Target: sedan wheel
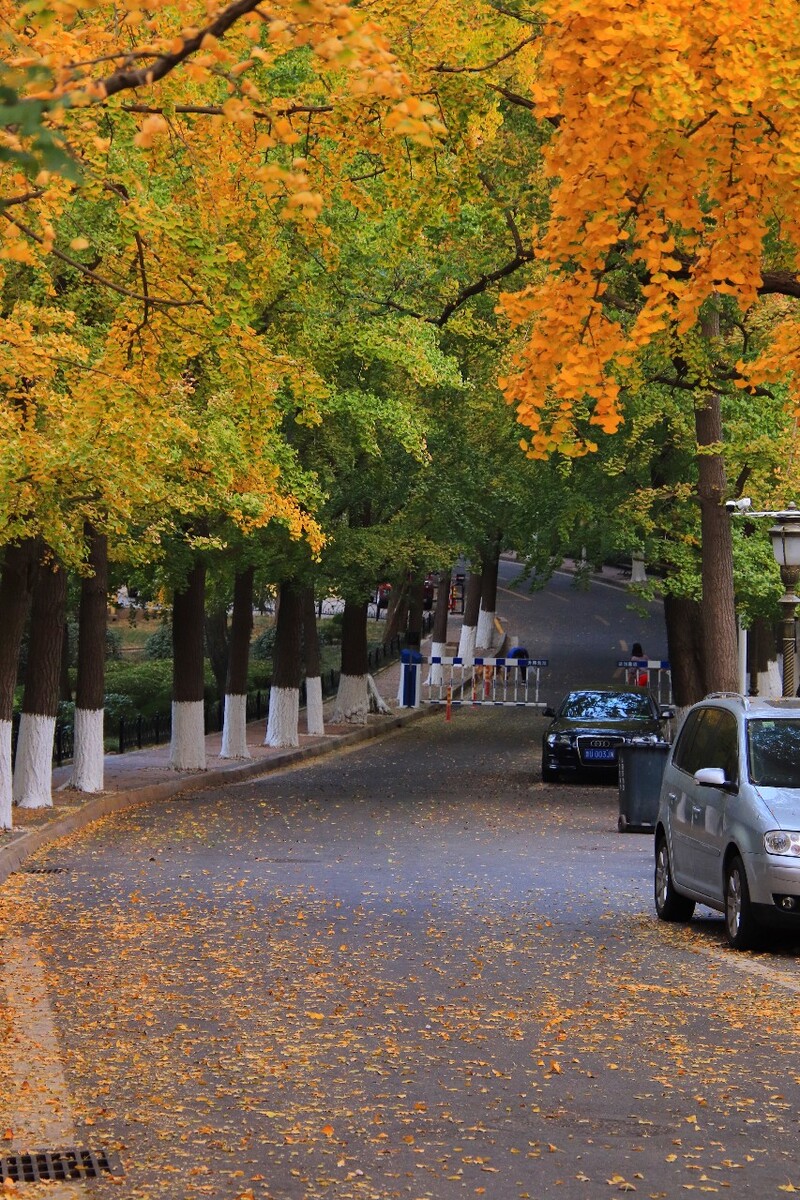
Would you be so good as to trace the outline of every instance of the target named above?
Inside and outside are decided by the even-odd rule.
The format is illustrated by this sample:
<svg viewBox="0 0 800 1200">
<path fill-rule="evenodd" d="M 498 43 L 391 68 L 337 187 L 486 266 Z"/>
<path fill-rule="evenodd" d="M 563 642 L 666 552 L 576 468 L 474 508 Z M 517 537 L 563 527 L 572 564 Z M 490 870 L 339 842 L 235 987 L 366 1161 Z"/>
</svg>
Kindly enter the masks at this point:
<svg viewBox="0 0 800 1200">
<path fill-rule="evenodd" d="M 731 859 L 726 869 L 725 878 L 725 924 L 727 939 L 732 948 L 739 950 L 751 949 L 757 941 L 757 926 L 753 915 L 746 875 L 741 858 L 737 855 Z"/>
<path fill-rule="evenodd" d="M 654 883 L 655 904 L 658 917 L 665 921 L 685 923 L 691 920 L 695 907 L 694 901 L 676 891 L 672 880 L 668 846 L 666 837 L 663 833 L 659 835 L 656 851 Z"/>
</svg>

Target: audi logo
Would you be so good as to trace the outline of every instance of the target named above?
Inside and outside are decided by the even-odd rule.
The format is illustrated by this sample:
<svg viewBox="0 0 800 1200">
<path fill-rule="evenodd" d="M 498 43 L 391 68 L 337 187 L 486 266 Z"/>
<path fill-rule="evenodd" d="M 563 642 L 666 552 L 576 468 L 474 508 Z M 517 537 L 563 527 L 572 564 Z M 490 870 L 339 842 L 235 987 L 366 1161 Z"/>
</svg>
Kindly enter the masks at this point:
<svg viewBox="0 0 800 1200">
<path fill-rule="evenodd" d="M 592 739 L 591 746 L 597 748 L 611 748 L 614 744 L 611 740 L 605 739 Z"/>
</svg>

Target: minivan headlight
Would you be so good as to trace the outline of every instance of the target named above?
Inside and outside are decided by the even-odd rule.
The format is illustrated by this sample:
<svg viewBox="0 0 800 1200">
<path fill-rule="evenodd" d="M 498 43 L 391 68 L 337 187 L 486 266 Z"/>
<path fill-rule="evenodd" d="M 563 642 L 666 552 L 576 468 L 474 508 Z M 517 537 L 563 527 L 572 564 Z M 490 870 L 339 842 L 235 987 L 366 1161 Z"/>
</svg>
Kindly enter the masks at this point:
<svg viewBox="0 0 800 1200">
<path fill-rule="evenodd" d="M 786 856 L 800 856 L 800 831 L 791 831 L 775 830 L 767 832 L 764 836 L 764 842 L 767 853 Z"/>
</svg>

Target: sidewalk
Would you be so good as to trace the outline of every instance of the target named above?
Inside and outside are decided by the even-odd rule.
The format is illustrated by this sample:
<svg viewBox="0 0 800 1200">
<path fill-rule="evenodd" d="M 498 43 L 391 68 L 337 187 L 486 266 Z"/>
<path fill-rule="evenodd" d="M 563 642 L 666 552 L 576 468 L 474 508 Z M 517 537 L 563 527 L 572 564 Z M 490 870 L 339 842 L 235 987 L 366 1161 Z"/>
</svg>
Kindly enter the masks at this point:
<svg viewBox="0 0 800 1200">
<path fill-rule="evenodd" d="M 389 664 L 374 676 L 379 693 L 391 711 L 391 716 L 370 714 L 366 726 L 329 725 L 336 698 L 329 698 L 324 705 L 325 735 L 313 736 L 300 732 L 298 748 L 280 749 L 264 745 L 266 719 L 248 724 L 247 738 L 251 761 L 220 759 L 221 732 L 212 733 L 206 736 L 207 770 L 195 772 L 177 772 L 169 766 L 169 744 L 105 757 L 105 792 L 93 795 L 67 789 L 72 767 L 68 765 L 53 769 L 53 807 L 37 809 L 13 809 L 14 829 L 0 832 L 0 884 L 40 847 L 78 830 L 107 814 L 175 795 L 209 789 L 230 781 L 235 781 L 282 769 L 385 735 L 405 725 L 440 711 L 439 706 L 429 705 L 416 709 L 403 709 L 396 701 L 401 677 L 401 662 Z M 457 641 L 461 621 L 451 617 L 449 639 Z M 430 639 L 423 641 L 422 655 L 430 654 Z M 301 711 L 300 726 L 302 731 L 306 715 Z"/>
</svg>

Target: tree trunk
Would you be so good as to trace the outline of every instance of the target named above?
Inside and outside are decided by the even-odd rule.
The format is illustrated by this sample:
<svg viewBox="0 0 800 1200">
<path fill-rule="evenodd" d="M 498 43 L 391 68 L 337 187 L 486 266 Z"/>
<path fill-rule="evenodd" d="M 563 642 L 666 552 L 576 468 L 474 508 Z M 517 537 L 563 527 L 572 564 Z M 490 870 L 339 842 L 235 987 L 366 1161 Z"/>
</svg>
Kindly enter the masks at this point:
<svg viewBox="0 0 800 1200">
<path fill-rule="evenodd" d="M 495 644 L 495 626 L 497 602 L 497 592 L 499 561 L 499 544 L 496 543 L 482 555 L 482 586 L 480 608 L 476 638 L 478 647 L 489 648 Z"/>
<path fill-rule="evenodd" d="M 191 571 L 184 588 L 174 594 L 172 624 L 173 658 L 172 732 L 169 764 L 176 770 L 206 770 L 204 704 L 204 628 L 205 566 L 198 561 Z"/>
<path fill-rule="evenodd" d="M 265 744 L 274 747 L 295 747 L 299 745 L 298 721 L 299 713 L 299 692 L 301 668 L 302 590 L 294 581 L 284 581 L 280 586 L 274 657 L 274 666 L 272 684 L 270 691 L 269 712 Z"/>
<path fill-rule="evenodd" d="M 665 595 L 664 600 L 664 612 L 667 635 L 668 654 L 671 667 L 673 700 L 678 708 L 685 709 L 705 695 L 703 680 L 702 616 L 701 605 L 696 601 L 688 598 Z"/>
<path fill-rule="evenodd" d="M 316 616 L 316 605 L 313 586 L 304 589 L 302 601 L 303 617 L 303 637 L 306 689 L 306 713 L 307 733 L 316 736 L 324 735 L 324 725 L 321 670 L 321 657 Z"/>
<path fill-rule="evenodd" d="M 411 648 L 417 649 L 421 646 L 424 608 L 424 580 L 415 573 L 409 581 L 409 601 L 406 645 Z"/>
<path fill-rule="evenodd" d="M 332 719 L 334 724 L 366 724 L 369 709 L 367 628 L 367 604 L 346 600 L 343 615 L 341 673 L 335 707 Z"/>
<path fill-rule="evenodd" d="M 431 658 L 441 658 L 447 655 L 447 638 L 452 570 L 443 570 L 438 573 L 437 582 L 437 592 L 432 631 L 431 652 Z M 432 662 L 427 682 L 431 686 L 440 687 L 443 681 L 443 673 L 441 665 Z"/>
<path fill-rule="evenodd" d="M 39 547 L 33 539 L 6 547 L 0 577 L 0 830 L 12 827 L 12 725 L 14 696 L 17 677 L 19 652 L 32 594 L 38 562 Z"/>
<path fill-rule="evenodd" d="M 466 582 L 465 593 L 464 611 L 459 643 L 458 655 L 463 661 L 465 665 L 471 665 L 474 658 L 482 589 L 482 576 L 480 572 L 470 571 Z"/>
<path fill-rule="evenodd" d="M 236 574 L 234 585 L 233 610 L 231 623 L 225 692 L 223 733 L 220 757 L 230 759 L 246 759 L 251 757 L 247 744 L 246 728 L 247 724 L 247 694 L 249 655 L 253 624 L 254 566 Z"/>
<path fill-rule="evenodd" d="M 78 658 L 74 731 L 75 752 L 70 787 L 89 793 L 102 792 L 104 787 L 104 741 L 103 736 L 105 685 L 106 630 L 108 584 L 107 538 L 87 523 L 83 531 L 89 548 L 88 564 L 92 573 L 82 578 L 79 614 Z"/>
<path fill-rule="evenodd" d="M 217 687 L 217 691 L 220 701 L 225 695 L 230 649 L 230 642 L 228 626 L 227 604 L 219 603 L 211 611 L 204 613 L 205 646 Z"/>
<path fill-rule="evenodd" d="M 401 583 L 397 583 L 393 585 L 386 617 L 384 639 L 387 643 L 397 636 L 405 634 L 407 628 L 409 609 L 409 587 L 408 580 L 404 579 Z"/>
<path fill-rule="evenodd" d="M 71 650 L 69 631 L 69 622 L 65 620 L 61 643 L 61 655 L 59 689 L 59 700 L 69 703 L 73 700 L 71 689 L 69 669 Z"/>
<path fill-rule="evenodd" d="M 698 450 L 698 492 L 701 514 L 704 663 L 703 680 L 705 691 L 738 691 L 738 636 L 734 594 L 732 536 L 730 519 L 725 508 L 727 485 L 724 461 L 721 453 L 703 450 L 723 443 L 720 395 L 713 393 L 695 404 L 695 421 Z M 703 335 L 711 339 L 719 334 L 719 314 L 712 314 L 703 324 Z"/>
<path fill-rule="evenodd" d="M 13 799 L 22 808 L 52 807 L 52 759 L 55 724 L 58 710 L 62 644 L 67 590 L 67 575 L 62 566 L 51 556 L 41 561 L 32 600 L 28 662 L 13 781 Z"/>
</svg>

